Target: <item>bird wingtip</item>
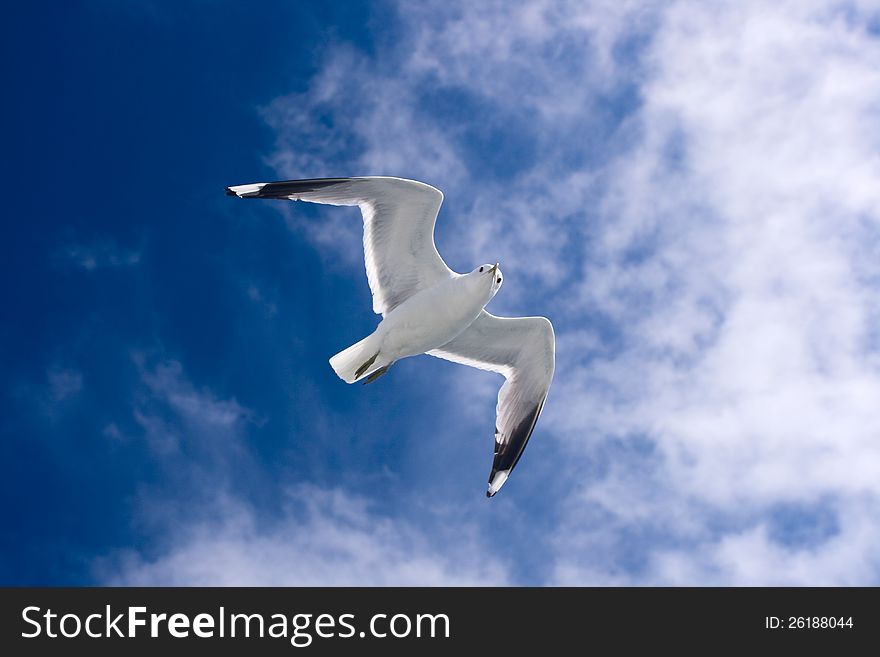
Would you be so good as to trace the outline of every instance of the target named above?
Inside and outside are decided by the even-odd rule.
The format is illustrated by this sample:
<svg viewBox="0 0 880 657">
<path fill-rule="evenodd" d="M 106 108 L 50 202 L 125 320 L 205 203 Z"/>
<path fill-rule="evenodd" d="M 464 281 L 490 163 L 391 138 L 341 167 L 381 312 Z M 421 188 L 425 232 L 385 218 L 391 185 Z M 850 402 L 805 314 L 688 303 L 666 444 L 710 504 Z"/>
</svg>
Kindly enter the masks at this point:
<svg viewBox="0 0 880 657">
<path fill-rule="evenodd" d="M 490 477 L 488 488 L 486 495 L 489 498 L 493 497 L 501 488 L 506 481 L 509 475 L 509 470 L 503 470 L 501 471 L 493 471 Z"/>
<path fill-rule="evenodd" d="M 259 197 L 261 189 L 266 186 L 266 183 L 256 183 L 252 184 L 249 184 L 233 186 L 226 186 L 226 194 L 230 196 L 237 196 L 241 198 L 250 197 Z"/>
</svg>

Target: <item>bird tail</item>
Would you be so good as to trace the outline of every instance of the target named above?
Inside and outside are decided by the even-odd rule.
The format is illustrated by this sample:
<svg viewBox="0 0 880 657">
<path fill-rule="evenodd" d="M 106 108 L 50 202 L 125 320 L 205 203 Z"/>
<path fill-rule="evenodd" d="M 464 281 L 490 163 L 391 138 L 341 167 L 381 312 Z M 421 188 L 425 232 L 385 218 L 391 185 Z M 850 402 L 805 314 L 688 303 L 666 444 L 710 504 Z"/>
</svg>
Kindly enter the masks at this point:
<svg viewBox="0 0 880 657">
<path fill-rule="evenodd" d="M 380 338 L 374 333 L 335 355 L 329 361 L 332 368 L 341 379 L 350 384 L 369 376 L 378 370 L 391 364 L 382 360 L 379 353 Z"/>
</svg>

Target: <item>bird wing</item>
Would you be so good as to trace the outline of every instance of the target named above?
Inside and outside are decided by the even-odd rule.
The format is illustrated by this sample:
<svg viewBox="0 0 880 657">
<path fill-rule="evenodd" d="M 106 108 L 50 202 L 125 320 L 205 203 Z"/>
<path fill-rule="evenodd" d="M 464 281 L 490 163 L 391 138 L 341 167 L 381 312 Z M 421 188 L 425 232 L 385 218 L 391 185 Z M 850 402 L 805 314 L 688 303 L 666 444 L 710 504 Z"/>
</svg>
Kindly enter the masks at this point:
<svg viewBox="0 0 880 657">
<path fill-rule="evenodd" d="M 384 316 L 413 294 L 453 275 L 437 251 L 433 235 L 437 215 L 444 195 L 432 186 L 416 181 L 390 177 L 358 177 L 300 180 L 252 184 L 227 187 L 227 193 L 244 198 L 265 198 L 299 200 L 330 205 L 356 205 L 360 207 L 364 223 L 364 248 L 366 271 L 373 298 L 373 311 Z"/>
<path fill-rule="evenodd" d="M 555 367 L 555 336 L 551 322 L 543 317 L 508 318 L 494 316 L 484 310 L 464 332 L 440 348 L 429 351 L 430 355 L 477 368 L 501 373 L 506 379 L 499 392 L 496 410 L 495 449 L 487 496 L 492 497 L 502 486 L 522 455 L 541 412 L 552 380 Z"/>
</svg>

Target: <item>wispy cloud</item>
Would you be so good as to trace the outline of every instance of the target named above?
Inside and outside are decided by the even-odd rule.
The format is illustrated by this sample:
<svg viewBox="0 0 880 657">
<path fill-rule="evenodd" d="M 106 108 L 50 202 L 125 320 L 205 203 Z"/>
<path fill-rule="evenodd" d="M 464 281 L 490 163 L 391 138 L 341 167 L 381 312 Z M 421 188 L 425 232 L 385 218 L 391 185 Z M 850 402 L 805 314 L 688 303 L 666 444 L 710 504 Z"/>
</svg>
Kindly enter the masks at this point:
<svg viewBox="0 0 880 657">
<path fill-rule="evenodd" d="M 158 359 L 135 352 L 133 359 L 139 371 L 141 384 L 136 390 L 132 412 L 133 417 L 152 449 L 163 455 L 178 454 L 182 448 L 222 460 L 221 455 L 225 453 L 235 454 L 241 450 L 239 436 L 246 423 L 254 419 L 253 414 L 234 399 L 220 399 L 210 390 L 197 388 L 185 374 L 179 361 L 172 359 Z M 211 449 L 216 446 L 223 449 Z"/>
<path fill-rule="evenodd" d="M 601 259 L 592 248 L 584 253 L 590 265 L 581 290 L 587 306 L 609 314 L 623 335 L 623 347 L 571 369 L 557 392 L 581 409 L 562 420 L 560 429 L 597 436 L 645 436 L 653 446 L 652 458 L 640 459 L 652 476 L 634 479 L 626 467 L 612 469 L 610 476 L 582 488 L 584 503 L 568 522 L 581 527 L 597 505 L 614 520 L 620 542 L 636 527 L 660 540 L 634 547 L 646 578 L 656 569 L 673 582 L 789 583 L 877 581 L 880 574 L 868 548 L 880 492 L 880 415 L 875 411 L 880 392 L 877 343 L 872 337 L 878 312 L 876 261 L 865 257 L 878 249 L 877 215 L 880 169 L 872 152 L 878 141 L 876 97 L 880 78 L 871 63 L 880 46 L 857 13 L 823 5 L 766 6 L 759 3 L 716 11 L 687 4 L 670 8 L 652 44 L 653 76 L 642 85 L 641 144 L 619 160 L 601 211 L 613 227 L 600 237 Z M 808 504 L 830 496 L 833 513 L 846 520 L 824 546 L 779 543 L 767 529 L 774 505 L 792 501 Z M 844 577 L 839 546 L 846 545 L 855 577 Z M 792 564 L 812 559 L 814 569 L 773 570 L 789 559 Z M 714 574 L 681 565 L 692 561 L 713 563 Z M 634 522 L 618 509 L 628 502 L 642 513 Z M 565 577 L 577 578 L 576 559 L 564 558 Z M 650 241 L 637 258 L 630 255 L 648 233 Z"/>
<path fill-rule="evenodd" d="M 76 395 L 82 390 L 83 384 L 83 377 L 80 371 L 72 369 L 55 367 L 49 370 L 47 374 L 49 393 L 49 398 L 55 402 L 60 402 Z"/>
<path fill-rule="evenodd" d="M 267 317 L 273 317 L 277 314 L 278 308 L 277 303 L 262 288 L 252 282 L 247 287 L 246 292 L 249 299 L 263 310 Z"/>
<path fill-rule="evenodd" d="M 65 413 L 75 408 L 84 390 L 84 376 L 81 370 L 68 364 L 56 364 L 49 367 L 43 374 L 43 380 L 34 382 L 20 382 L 12 387 L 11 392 L 13 399 L 24 408 L 29 408 L 33 413 L 33 417 L 41 422 L 46 421 L 51 425 L 59 421 Z"/>
<path fill-rule="evenodd" d="M 56 259 L 59 263 L 89 271 L 94 271 L 99 269 L 131 267 L 137 265 L 141 262 L 142 254 L 140 250 L 132 250 L 120 246 L 112 239 L 106 238 L 87 243 L 78 243 L 70 244 L 56 252 Z"/>
<path fill-rule="evenodd" d="M 104 433 L 111 441 L 144 439 L 152 457 L 175 485 L 166 491 L 160 486 L 143 486 L 133 500 L 133 523 L 150 537 L 141 548 L 115 551 L 95 560 L 95 576 L 103 583 L 131 585 L 425 585 L 505 584 L 511 581 L 503 559 L 491 557 L 473 522 L 458 520 L 446 530 L 448 510 L 423 508 L 421 516 L 429 528 L 378 510 L 368 497 L 339 488 L 324 487 L 302 482 L 280 486 L 281 502 L 268 508 L 249 501 L 252 493 L 238 481 L 266 475 L 254 461 L 247 430 L 259 421 L 253 412 L 203 386 L 194 384 L 178 360 L 138 354 L 133 358 L 140 374 L 140 384 L 132 400 L 132 416 L 139 431 L 126 436 L 115 423 L 105 426 Z M 261 486 L 274 491 L 279 484 L 268 478 Z"/>
<path fill-rule="evenodd" d="M 100 579 L 108 583 L 126 585 L 224 585 L 305 586 L 434 585 L 438 586 L 503 584 L 509 582 L 503 565 L 487 557 L 471 528 L 463 527 L 445 536 L 434 532 L 429 537 L 405 521 L 385 516 L 371 509 L 368 500 L 337 490 L 304 485 L 288 491 L 280 517 L 267 520 L 253 508 L 229 497 L 215 502 L 210 516 L 192 521 L 181 518 L 169 547 L 152 560 L 136 553 L 119 554 L 96 565 Z"/>
</svg>

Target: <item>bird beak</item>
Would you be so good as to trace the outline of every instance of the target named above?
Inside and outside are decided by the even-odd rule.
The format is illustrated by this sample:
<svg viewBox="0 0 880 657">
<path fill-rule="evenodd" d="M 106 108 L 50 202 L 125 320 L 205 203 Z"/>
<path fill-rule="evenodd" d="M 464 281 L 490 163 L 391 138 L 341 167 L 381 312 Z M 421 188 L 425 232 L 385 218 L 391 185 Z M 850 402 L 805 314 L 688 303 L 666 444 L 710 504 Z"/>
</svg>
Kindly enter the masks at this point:
<svg viewBox="0 0 880 657">
<path fill-rule="evenodd" d="M 498 268 L 500 263 L 496 262 L 496 263 L 490 271 L 490 273 L 494 273 Z"/>
</svg>

